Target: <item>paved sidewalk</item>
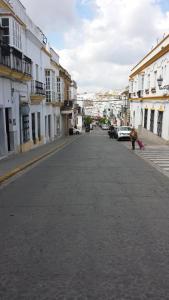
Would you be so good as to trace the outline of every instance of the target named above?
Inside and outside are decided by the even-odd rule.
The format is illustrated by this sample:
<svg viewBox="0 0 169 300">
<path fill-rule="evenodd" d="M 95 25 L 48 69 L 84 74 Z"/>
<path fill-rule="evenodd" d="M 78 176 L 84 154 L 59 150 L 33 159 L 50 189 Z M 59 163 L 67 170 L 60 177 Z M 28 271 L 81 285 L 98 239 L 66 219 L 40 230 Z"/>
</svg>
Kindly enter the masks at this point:
<svg viewBox="0 0 169 300">
<path fill-rule="evenodd" d="M 143 141 L 143 143 L 145 147 L 145 149 L 149 149 L 153 148 L 152 149 L 156 148 L 161 149 L 169 149 L 169 145 L 164 143 L 164 140 L 159 138 L 158 140 L 154 140 L 149 137 L 143 133 L 139 133 L 141 134 L 138 134 L 138 138 Z M 130 142 L 125 142 L 125 146 L 130 149 L 131 149 L 132 145 L 131 147 L 131 142 L 129 141 Z M 136 141 L 135 147 L 136 145 L 136 150 L 139 149 L 140 149 Z"/>
<path fill-rule="evenodd" d="M 6 158 L 0 160 L 0 184 L 9 178 L 21 171 L 32 165 L 38 161 L 49 155 L 70 143 L 77 138 L 79 137 L 77 136 L 68 136 L 66 137 L 60 137 L 58 138 L 54 141 L 50 143 L 40 146 L 29 151 L 24 153 L 12 154 Z"/>
</svg>

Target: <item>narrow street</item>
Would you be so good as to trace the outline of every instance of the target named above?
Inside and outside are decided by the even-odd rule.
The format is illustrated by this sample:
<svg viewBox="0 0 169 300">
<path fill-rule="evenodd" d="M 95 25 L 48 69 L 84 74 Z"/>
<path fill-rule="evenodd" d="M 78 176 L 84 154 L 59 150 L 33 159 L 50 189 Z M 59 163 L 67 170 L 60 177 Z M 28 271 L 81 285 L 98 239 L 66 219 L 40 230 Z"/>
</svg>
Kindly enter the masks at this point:
<svg viewBox="0 0 169 300">
<path fill-rule="evenodd" d="M 106 131 L 96 129 L 92 132 L 84 134 L 60 151 L 51 156 L 34 167 L 12 182 L 0 189 L 0 300 L 95 300 L 154 299 L 169 299 L 169 204 L 169 179 L 159 172 L 144 160 L 128 149 L 122 143 L 109 139 Z"/>
</svg>

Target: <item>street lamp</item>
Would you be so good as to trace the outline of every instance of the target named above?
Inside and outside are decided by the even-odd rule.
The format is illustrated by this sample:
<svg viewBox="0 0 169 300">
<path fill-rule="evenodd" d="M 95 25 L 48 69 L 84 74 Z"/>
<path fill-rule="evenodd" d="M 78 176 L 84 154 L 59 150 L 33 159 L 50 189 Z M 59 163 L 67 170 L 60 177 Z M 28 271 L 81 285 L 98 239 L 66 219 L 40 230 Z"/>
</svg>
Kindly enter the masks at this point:
<svg viewBox="0 0 169 300">
<path fill-rule="evenodd" d="M 169 90 L 169 85 L 166 85 L 162 87 L 163 79 L 161 75 L 160 76 L 157 80 L 158 86 L 160 90 L 167 89 L 165 90 Z"/>
</svg>

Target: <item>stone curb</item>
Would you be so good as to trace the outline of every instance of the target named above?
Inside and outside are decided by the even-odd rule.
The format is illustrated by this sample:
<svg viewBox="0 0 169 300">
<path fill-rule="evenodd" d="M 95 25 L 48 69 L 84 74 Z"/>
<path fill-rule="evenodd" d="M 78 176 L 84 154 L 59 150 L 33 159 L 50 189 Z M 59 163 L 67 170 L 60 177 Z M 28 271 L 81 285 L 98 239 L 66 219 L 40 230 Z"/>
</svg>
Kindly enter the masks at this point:
<svg viewBox="0 0 169 300">
<path fill-rule="evenodd" d="M 39 156 L 34 159 L 33 159 L 22 165 L 12 170 L 4 175 L 0 176 L 0 185 L 18 173 L 33 165 L 34 164 L 39 161 L 53 153 L 67 145 L 69 145 L 72 141 L 68 142 L 65 142 L 59 145 Z"/>
</svg>

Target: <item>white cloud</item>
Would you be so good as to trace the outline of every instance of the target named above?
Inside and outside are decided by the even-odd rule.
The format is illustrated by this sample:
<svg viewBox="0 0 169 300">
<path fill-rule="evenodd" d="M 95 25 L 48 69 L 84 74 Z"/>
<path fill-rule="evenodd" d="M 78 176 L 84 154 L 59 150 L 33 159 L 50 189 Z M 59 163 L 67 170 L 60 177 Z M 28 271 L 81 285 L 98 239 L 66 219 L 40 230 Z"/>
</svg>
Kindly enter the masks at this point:
<svg viewBox="0 0 169 300">
<path fill-rule="evenodd" d="M 93 21 L 84 21 L 82 28 L 74 30 L 68 37 L 66 33 L 67 48 L 60 52 L 61 62 L 75 75 L 75 79 L 82 90 L 88 90 L 105 88 L 108 89 L 122 88 L 128 84 L 128 77 L 130 70 L 152 47 L 158 37 L 162 38 L 163 33 L 168 28 L 169 22 L 169 13 L 164 14 L 155 0 L 96 0 L 95 2 L 98 8 L 97 15 Z M 69 46 L 71 44 L 71 50 Z"/>
<path fill-rule="evenodd" d="M 70 27 L 75 25 L 77 16 L 76 13 L 75 7 L 76 3 L 76 0 L 48 0 L 47 2 L 43 0 L 21 0 L 23 4 L 26 8 L 27 12 L 35 23 L 43 30 L 47 32 L 62 31 L 66 30 Z"/>
<path fill-rule="evenodd" d="M 54 30 L 63 32 L 65 44 L 64 49 L 59 51 L 61 62 L 73 76 L 81 90 L 91 90 L 123 88 L 128 82 L 128 76 L 131 68 L 155 45 L 157 38 L 161 39 L 163 35 L 169 29 L 169 12 L 163 12 L 157 0 L 66 0 L 58 1 L 48 0 L 48 7 L 44 1 L 36 0 L 22 0 L 26 6 L 34 21 L 42 27 L 50 31 Z M 84 5 L 95 7 L 95 14 L 93 20 L 81 19 L 77 18 L 77 12 L 75 8 L 77 1 Z M 40 12 L 38 13 L 40 6 Z"/>
</svg>

